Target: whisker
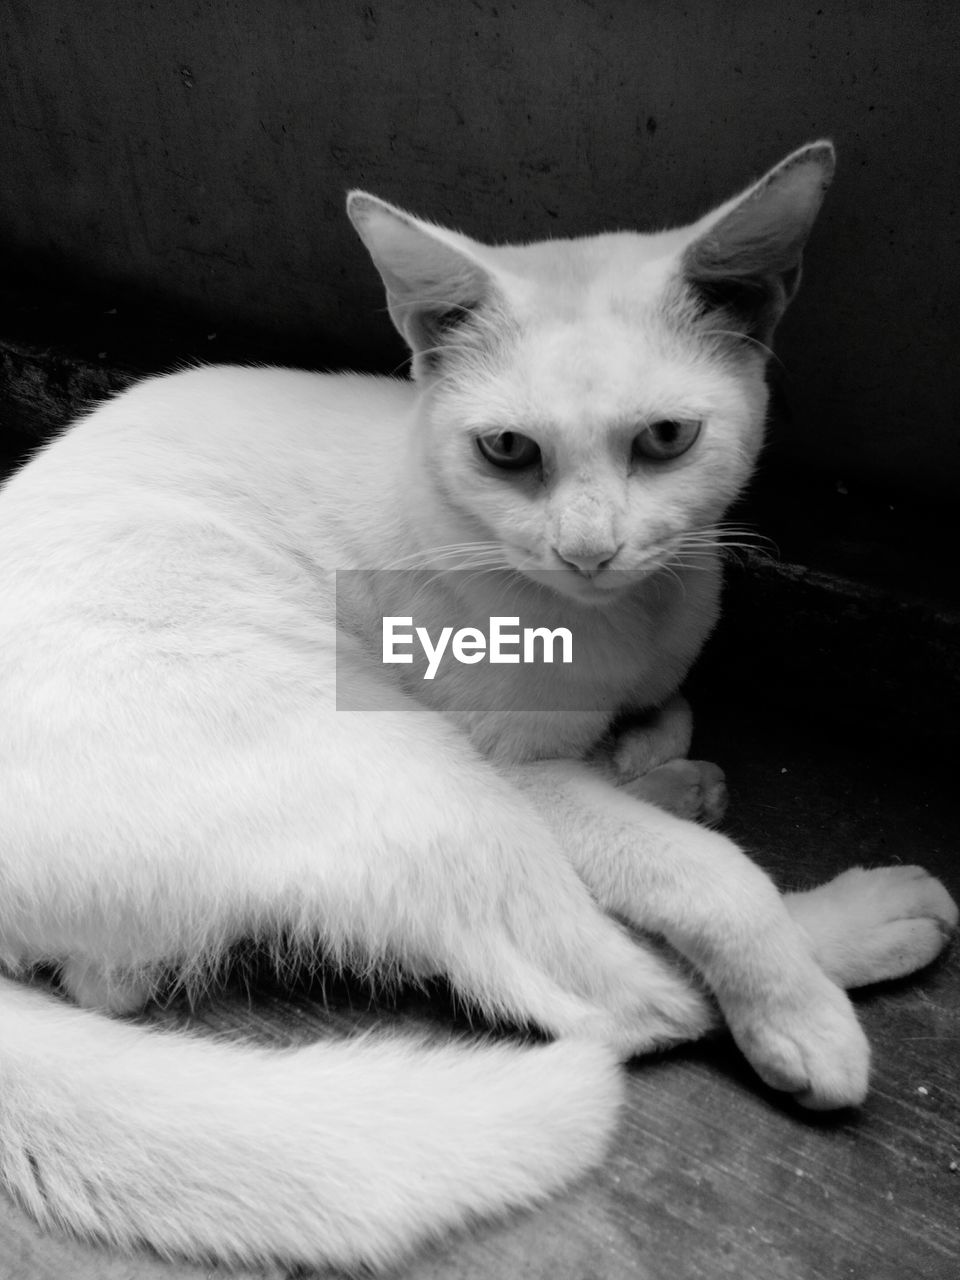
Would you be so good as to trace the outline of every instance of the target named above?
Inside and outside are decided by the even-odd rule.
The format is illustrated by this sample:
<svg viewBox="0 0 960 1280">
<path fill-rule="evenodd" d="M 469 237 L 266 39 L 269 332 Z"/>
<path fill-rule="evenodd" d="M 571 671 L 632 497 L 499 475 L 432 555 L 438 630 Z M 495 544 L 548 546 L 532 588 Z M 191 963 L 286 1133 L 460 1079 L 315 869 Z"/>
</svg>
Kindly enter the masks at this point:
<svg viewBox="0 0 960 1280">
<path fill-rule="evenodd" d="M 468 573 L 462 585 L 466 586 L 479 578 L 496 573 L 505 573 L 509 576 L 513 576 L 512 568 L 504 562 L 500 564 L 477 568 L 472 572 Z"/>
<path fill-rule="evenodd" d="M 432 568 L 432 561 L 487 552 L 502 554 L 501 544 L 491 541 L 472 542 L 451 544 L 442 544 L 433 547 L 421 548 L 404 556 L 399 557 L 383 566 L 384 569 L 412 568 Z"/>
<path fill-rule="evenodd" d="M 430 566 L 424 566 L 429 574 L 424 585 L 431 584 L 443 576 L 453 573 L 465 575 L 460 583 L 462 587 L 477 577 L 485 574 L 502 573 L 511 574 L 515 572 L 502 553 L 496 555 L 490 554 L 483 557 L 474 557 L 469 561 L 449 568 L 439 567 L 430 572 Z"/>
<path fill-rule="evenodd" d="M 662 566 L 662 571 L 669 575 L 676 583 L 679 587 L 684 598 L 686 598 L 686 585 L 681 576 L 674 567 L 672 563 L 669 561 Z"/>
<path fill-rule="evenodd" d="M 779 558 L 779 549 L 774 541 L 750 527 L 738 525 L 731 522 L 697 528 L 685 532 L 677 537 L 678 545 L 684 546 L 701 545 L 709 545 L 719 549 L 728 547 L 766 554 Z"/>
</svg>

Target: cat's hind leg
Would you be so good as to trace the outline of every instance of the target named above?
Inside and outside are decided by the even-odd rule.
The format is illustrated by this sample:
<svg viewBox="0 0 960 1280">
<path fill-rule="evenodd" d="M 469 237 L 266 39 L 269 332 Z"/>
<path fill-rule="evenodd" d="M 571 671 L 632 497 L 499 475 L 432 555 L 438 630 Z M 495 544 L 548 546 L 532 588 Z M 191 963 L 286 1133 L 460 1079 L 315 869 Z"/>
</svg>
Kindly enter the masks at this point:
<svg viewBox="0 0 960 1280">
<path fill-rule="evenodd" d="M 42 884 L 36 858 L 18 858 L 18 897 L 32 908 L 14 919 L 26 952 L 61 960 L 64 986 L 82 1003 L 119 1012 L 129 1010 L 143 993 L 122 981 L 124 974 L 166 969 L 175 978 L 218 968 L 229 946 L 245 938 L 279 939 L 309 957 L 319 949 L 360 969 L 445 974 L 463 999 L 499 1020 L 538 1027 L 552 1035 L 608 1042 L 623 1057 L 698 1036 L 716 1021 L 712 1005 L 681 972 L 635 943 L 596 903 L 534 808 L 448 722 L 422 709 L 335 713 L 320 707 L 268 724 L 252 745 L 193 739 L 189 722 L 180 721 L 176 749 L 159 760 L 128 751 L 112 764 L 112 784 L 125 796 L 122 806 L 105 797 L 103 814 L 95 779 L 109 774 L 106 764 L 83 761 L 94 777 L 65 775 L 44 837 L 58 849 L 45 858 Z"/>
<path fill-rule="evenodd" d="M 598 906 L 535 809 L 450 727 L 421 711 L 409 717 L 363 721 L 368 777 L 363 794 L 324 786 L 344 802 L 343 815 L 336 818 L 328 803 L 322 840 L 298 877 L 298 918 L 327 936 L 346 921 L 345 945 L 373 958 L 380 952 L 404 968 L 406 955 L 416 971 L 446 974 L 461 997 L 498 1019 L 537 1026 L 551 1034 L 605 1040 L 625 1057 L 702 1035 L 717 1020 L 713 1005 L 688 977 L 653 951 L 640 946 Z M 337 721 L 336 733 L 349 736 L 357 726 Z M 336 754 L 338 760 L 353 754 L 345 740 Z"/>
<path fill-rule="evenodd" d="M 580 949 L 584 931 L 565 914 L 554 919 L 556 935 L 551 942 L 549 959 L 518 948 L 508 934 L 494 930 L 476 938 L 461 934 L 458 946 L 446 954 L 436 953 L 436 969 L 446 975 L 462 998 L 495 1020 L 542 1029 L 555 1037 L 584 1038 L 610 1044 L 623 1060 L 699 1038 L 719 1024 L 717 1012 L 700 987 L 655 951 L 605 927 L 612 923 L 598 913 L 603 925 L 596 930 L 586 953 Z M 567 940 L 558 942 L 569 929 L 570 953 L 578 955 L 584 972 L 563 985 L 566 974 L 551 973 L 551 967 L 571 968 L 560 953 L 567 948 Z M 585 985 L 594 988 L 588 995 L 574 989 Z M 581 981 L 589 968 L 589 983 Z"/>
</svg>

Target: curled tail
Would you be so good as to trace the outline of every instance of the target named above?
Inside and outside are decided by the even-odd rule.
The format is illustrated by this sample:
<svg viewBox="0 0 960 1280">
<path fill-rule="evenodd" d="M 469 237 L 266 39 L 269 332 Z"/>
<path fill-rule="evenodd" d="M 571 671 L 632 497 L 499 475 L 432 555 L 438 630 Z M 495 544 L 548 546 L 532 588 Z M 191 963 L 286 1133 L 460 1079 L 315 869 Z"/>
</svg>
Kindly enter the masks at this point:
<svg viewBox="0 0 960 1280">
<path fill-rule="evenodd" d="M 146 1243 L 165 1255 L 214 1257 L 237 1264 L 269 1260 L 341 1266 L 384 1266 L 422 1241 L 474 1218 L 535 1202 L 563 1186 L 600 1158 L 615 1118 L 622 1087 L 612 1051 L 575 1040 L 534 1047 L 482 1044 L 429 1047 L 403 1039 L 362 1038 L 279 1051 L 149 1030 L 62 1004 L 41 992 L 0 978 L 0 1177 L 38 1222 L 126 1248 Z"/>
</svg>

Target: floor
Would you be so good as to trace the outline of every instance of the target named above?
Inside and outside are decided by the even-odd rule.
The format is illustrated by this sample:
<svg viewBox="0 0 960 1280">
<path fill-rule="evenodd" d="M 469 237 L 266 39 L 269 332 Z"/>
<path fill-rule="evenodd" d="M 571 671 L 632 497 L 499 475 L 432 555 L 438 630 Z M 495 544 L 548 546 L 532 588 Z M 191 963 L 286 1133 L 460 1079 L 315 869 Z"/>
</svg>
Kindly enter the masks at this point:
<svg viewBox="0 0 960 1280">
<path fill-rule="evenodd" d="M 861 1113 L 820 1120 L 789 1109 L 758 1083 L 726 1040 L 629 1066 L 629 1100 L 616 1141 L 603 1167 L 584 1183 L 541 1210 L 445 1242 L 395 1274 L 395 1280 L 846 1280 L 957 1280 L 960 1262 L 960 948 L 916 979 L 865 992 L 857 1002 L 876 1051 L 873 1090 Z M 886 738 L 842 718 L 826 723 L 783 719 L 759 692 L 750 701 L 709 699 L 699 729 L 698 754 L 724 761 L 733 794 L 727 828 L 789 888 L 811 884 L 853 863 L 920 862 L 960 891 L 956 846 L 954 759 L 942 741 Z M 166 1264 L 152 1257 L 122 1258 L 40 1232 L 13 1207 L 0 1200 L 0 1277 L 4 1280 L 193 1280 L 223 1274 L 213 1268 Z M 207 1026 L 243 1028 L 284 1040 L 371 1021 L 362 995 L 327 990 L 335 1008 L 323 1011 L 306 990 L 288 999 L 265 980 L 251 1004 L 239 984 L 199 1019 Z M 414 1022 L 447 1018 L 445 1001 L 411 997 L 382 1017 Z M 165 1017 L 174 1022 L 187 1015 L 174 1007 Z M 284 1271 L 248 1273 L 277 1280 Z"/>
</svg>

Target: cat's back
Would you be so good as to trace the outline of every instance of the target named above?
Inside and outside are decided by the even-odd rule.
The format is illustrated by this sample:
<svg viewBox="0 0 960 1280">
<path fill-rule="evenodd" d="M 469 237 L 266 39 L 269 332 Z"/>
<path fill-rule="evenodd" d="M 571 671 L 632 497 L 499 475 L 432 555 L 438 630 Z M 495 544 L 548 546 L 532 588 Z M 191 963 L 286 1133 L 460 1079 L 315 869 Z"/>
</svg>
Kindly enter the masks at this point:
<svg viewBox="0 0 960 1280">
<path fill-rule="evenodd" d="M 47 445 L 0 491 L 0 521 L 20 497 L 60 482 L 74 496 L 85 490 L 83 480 L 98 477 L 101 496 L 112 479 L 140 477 L 160 484 L 187 481 L 199 465 L 211 479 L 216 473 L 225 477 L 258 468 L 264 479 L 277 469 L 286 472 L 327 458 L 326 469 L 343 457 L 400 436 L 396 422 L 410 414 L 414 400 L 412 384 L 395 379 L 358 374 L 326 374 L 270 367 L 205 366 L 144 379 L 86 414 Z"/>
<path fill-rule="evenodd" d="M 378 474 L 389 474 L 391 452 L 403 448 L 403 423 L 414 402 L 410 383 L 361 375 L 330 375 L 272 368 L 209 366 L 141 381 L 89 413 L 47 445 L 0 489 L 0 646 L 8 657 L 15 650 L 26 659 L 55 635 L 61 650 L 122 627 L 124 647 L 139 646 L 173 619 L 181 629 L 202 618 L 221 627 L 260 608 L 278 615 L 282 593 L 290 610 L 303 610 L 313 583 L 294 557 L 305 548 L 330 570 L 350 555 L 344 532 L 350 525 L 358 487 L 376 489 Z M 373 475 L 368 459 L 387 460 Z"/>
<path fill-rule="evenodd" d="M 414 407 L 413 385 L 394 379 L 354 374 L 324 374 L 268 367 L 206 366 L 142 380 L 88 413 L 46 445 L 0 489 L 0 589 L 10 586 L 10 575 L 53 570 L 65 560 L 76 560 L 115 539 L 118 529 L 167 527 L 220 520 L 237 522 L 251 533 L 301 535 L 306 522 L 348 511 L 360 483 L 376 490 L 378 474 L 387 475 L 405 440 L 404 424 Z M 379 474 L 370 464 L 371 459 L 383 461 Z"/>
</svg>

